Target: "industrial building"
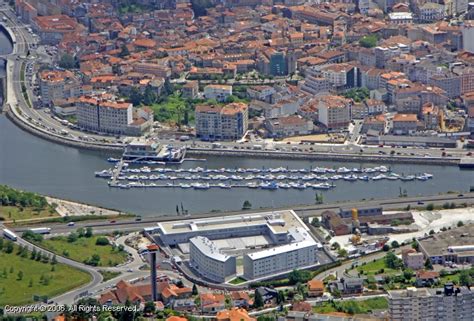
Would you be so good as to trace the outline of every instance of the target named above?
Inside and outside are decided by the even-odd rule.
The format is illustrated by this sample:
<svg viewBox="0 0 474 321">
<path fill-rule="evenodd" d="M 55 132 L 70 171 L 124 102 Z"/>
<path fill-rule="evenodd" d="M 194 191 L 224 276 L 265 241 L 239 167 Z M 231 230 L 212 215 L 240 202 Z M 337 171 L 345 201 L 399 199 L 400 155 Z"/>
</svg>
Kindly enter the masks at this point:
<svg viewBox="0 0 474 321">
<path fill-rule="evenodd" d="M 147 232 L 151 233 L 155 239 L 164 245 L 173 248 L 180 249 L 184 256 L 189 255 L 189 266 L 206 279 L 216 282 L 224 282 L 236 275 L 237 257 L 243 257 L 243 277 L 249 280 L 262 278 L 289 272 L 294 269 L 314 266 L 319 264 L 326 263 L 327 259 L 322 251 L 322 245 L 313 239 L 308 228 L 292 210 L 231 216 L 158 223 L 156 227 L 147 228 Z"/>
<path fill-rule="evenodd" d="M 456 264 L 462 264 L 467 263 L 474 264 L 474 236 L 472 232 L 474 226 L 471 224 L 459 228 L 436 234 L 424 239 L 418 240 L 419 250 L 423 253 L 425 257 L 430 259 L 433 264 L 446 264 L 448 261 Z"/>
</svg>

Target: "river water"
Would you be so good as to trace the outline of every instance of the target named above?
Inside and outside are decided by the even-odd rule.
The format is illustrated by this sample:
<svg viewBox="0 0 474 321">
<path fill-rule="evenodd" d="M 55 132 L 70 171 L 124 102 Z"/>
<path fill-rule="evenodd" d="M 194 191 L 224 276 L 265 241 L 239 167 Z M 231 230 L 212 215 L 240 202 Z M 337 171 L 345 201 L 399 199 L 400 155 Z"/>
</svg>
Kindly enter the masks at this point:
<svg viewBox="0 0 474 321">
<path fill-rule="evenodd" d="M 310 189 L 302 191 L 294 190 L 283 190 L 271 191 L 247 189 L 212 189 L 204 191 L 173 189 L 132 189 L 128 190 L 110 189 L 105 180 L 94 178 L 94 172 L 111 167 L 105 160 L 109 155 L 97 152 L 84 151 L 52 143 L 41 139 L 19 129 L 4 116 L 0 114 L 0 184 L 6 184 L 18 188 L 63 198 L 121 210 L 148 216 L 175 214 L 176 205 L 182 206 L 191 213 L 200 213 L 215 210 L 239 210 L 245 200 L 250 201 L 254 208 L 306 204 L 314 204 L 316 191 Z M 342 181 L 335 182 L 337 188 L 323 192 L 325 202 L 344 200 L 359 200 L 364 199 L 398 197 L 400 188 L 406 190 L 409 196 L 433 194 L 450 191 L 468 191 L 470 186 L 474 184 L 474 171 L 461 171 L 455 166 L 400 165 L 391 165 L 394 172 L 407 174 L 428 172 L 434 174 L 434 178 L 425 182 L 375 181 L 354 183 Z M 353 167 L 382 165 L 378 164 L 345 163 L 312 161 L 298 161 L 217 157 L 209 159 L 205 162 L 187 162 L 181 166 L 189 167 L 228 168 L 243 167 L 274 167 L 307 168 L 319 166 L 334 167 L 340 166 Z M 8 40 L 0 34 L 0 52 L 8 47 Z"/>
</svg>

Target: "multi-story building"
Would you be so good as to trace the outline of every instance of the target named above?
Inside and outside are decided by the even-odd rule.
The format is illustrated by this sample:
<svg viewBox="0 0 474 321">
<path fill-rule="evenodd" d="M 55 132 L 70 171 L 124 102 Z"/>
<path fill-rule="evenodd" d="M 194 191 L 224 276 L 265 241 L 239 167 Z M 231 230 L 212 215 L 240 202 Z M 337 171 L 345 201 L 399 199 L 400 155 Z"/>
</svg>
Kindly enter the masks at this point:
<svg viewBox="0 0 474 321">
<path fill-rule="evenodd" d="M 39 73 L 39 80 L 41 99 L 46 105 L 56 100 L 61 100 L 90 94 L 91 88 L 90 86 L 82 86 L 78 78 L 70 71 L 54 71 L 46 70 Z"/>
<path fill-rule="evenodd" d="M 32 19 L 32 28 L 37 32 L 41 39 L 42 43 L 55 45 L 59 43 L 63 38 L 67 34 L 74 34 L 78 35 L 84 31 L 85 27 L 80 24 L 78 24 L 76 20 L 66 15 L 54 15 L 52 16 L 37 16 Z"/>
<path fill-rule="evenodd" d="M 319 122 L 325 125 L 329 129 L 344 128 L 348 125 L 351 120 L 350 115 L 350 111 L 352 103 L 352 100 L 339 96 L 327 95 L 320 98 L 318 107 L 319 113 Z"/>
<path fill-rule="evenodd" d="M 78 99 L 77 110 L 77 125 L 83 129 L 96 132 L 115 134 L 121 135 L 127 133 L 131 124 L 133 123 L 133 107 L 131 103 L 124 102 L 98 97 L 83 96 Z"/>
<path fill-rule="evenodd" d="M 304 118 L 298 115 L 290 115 L 290 116 L 267 119 L 265 122 L 265 126 L 269 133 L 269 137 L 276 137 L 280 138 L 285 137 L 300 135 L 307 135 L 312 133 L 314 127 L 312 121 Z"/>
<path fill-rule="evenodd" d="M 415 270 L 423 269 L 424 267 L 425 262 L 423 253 L 417 251 L 413 249 L 406 249 L 402 251 L 402 259 L 405 266 L 406 267 Z"/>
<path fill-rule="evenodd" d="M 278 274 L 285 271 L 291 271 L 298 268 L 313 266 L 318 263 L 317 254 L 319 248 L 318 244 L 310 237 L 308 231 L 300 231 L 297 229 L 287 231 L 293 236 L 294 242 L 282 246 L 253 253 L 245 254 L 243 259 L 244 271 L 244 278 L 248 280 L 268 277 L 274 274 Z"/>
<path fill-rule="evenodd" d="M 219 102 L 224 102 L 226 101 L 228 97 L 232 95 L 232 86 L 228 85 L 224 85 L 212 84 L 211 85 L 207 85 L 204 89 L 204 97 L 207 99 L 214 99 L 218 101 Z"/>
<path fill-rule="evenodd" d="M 418 125 L 418 118 L 416 114 L 397 114 L 393 116 L 392 125 L 393 123 L 392 129 L 395 134 L 402 135 L 409 134 L 417 131 Z"/>
<path fill-rule="evenodd" d="M 162 64 L 150 63 L 144 63 L 140 62 L 133 65 L 133 70 L 138 73 L 154 75 L 165 79 L 169 78 L 171 75 L 171 69 L 167 66 Z"/>
<path fill-rule="evenodd" d="M 193 99 L 197 98 L 199 93 L 199 85 L 197 81 L 188 81 L 182 88 L 182 93 L 183 97 Z"/>
<path fill-rule="evenodd" d="M 210 105 L 198 105 L 195 109 L 196 135 L 202 139 L 207 140 L 236 140 L 242 138 L 248 127 L 248 108 L 247 104 L 241 103 L 232 103 L 224 106 Z"/>
<path fill-rule="evenodd" d="M 236 260 L 235 256 L 227 255 L 221 252 L 221 251 L 214 242 L 203 236 L 197 236 L 190 239 L 190 265 L 200 274 L 204 277 L 214 282 L 223 283 L 236 275 Z"/>
<path fill-rule="evenodd" d="M 418 8 L 419 13 L 419 22 L 426 23 L 442 20 L 444 17 L 445 10 L 444 9 L 444 5 L 436 3 L 430 2 L 426 2 L 426 3 L 422 5 Z"/>
<path fill-rule="evenodd" d="M 404 290 L 396 290 L 388 291 L 389 308 L 390 320 L 397 321 L 419 321 L 423 320 L 444 321 L 449 321 L 453 320 L 462 321 L 474 320 L 474 293 L 469 288 L 463 287 L 454 287 L 452 283 L 444 284 L 444 288 L 415 288 L 411 287 Z"/>
<path fill-rule="evenodd" d="M 304 83 L 301 87 L 301 91 L 302 90 L 313 95 L 330 93 L 329 92 L 332 86 L 330 82 L 327 78 L 320 75 L 320 72 L 312 68 L 307 68 L 305 72 L 305 79 Z"/>
</svg>

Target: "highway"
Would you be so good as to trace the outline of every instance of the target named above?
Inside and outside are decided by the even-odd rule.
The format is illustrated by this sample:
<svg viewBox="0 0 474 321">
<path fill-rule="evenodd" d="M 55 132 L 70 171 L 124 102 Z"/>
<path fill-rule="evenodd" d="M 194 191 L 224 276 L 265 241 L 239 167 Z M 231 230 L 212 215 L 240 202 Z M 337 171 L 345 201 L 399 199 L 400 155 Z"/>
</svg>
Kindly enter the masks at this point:
<svg viewBox="0 0 474 321">
<path fill-rule="evenodd" d="M 293 209 L 300 217 L 308 217 L 319 216 L 326 210 L 337 210 L 341 207 L 349 208 L 356 207 L 376 206 L 381 205 L 386 210 L 405 209 L 409 204 L 411 208 L 423 208 L 430 203 L 436 206 L 440 206 L 447 202 L 460 205 L 465 203 L 469 205 L 474 204 L 474 192 L 460 194 L 445 194 L 429 196 L 423 196 L 383 199 L 352 201 L 334 203 L 317 205 L 308 205 L 291 207 L 258 209 L 252 210 L 252 212 L 265 212 L 273 210 Z M 116 231 L 129 232 L 142 230 L 143 228 L 152 226 L 159 222 L 178 220 L 236 215 L 247 213 L 249 211 L 236 211 L 232 212 L 227 212 L 194 214 L 191 216 L 177 216 L 173 215 L 148 218 L 144 218 L 139 221 L 135 219 L 115 221 L 114 223 L 108 221 L 92 222 L 76 222 L 74 227 L 67 226 L 67 223 L 61 223 L 47 224 L 52 229 L 51 234 L 66 235 L 76 229 L 81 228 L 92 227 L 95 233 L 110 233 Z M 23 232 L 29 228 L 25 226 L 14 228 L 15 232 Z"/>
</svg>

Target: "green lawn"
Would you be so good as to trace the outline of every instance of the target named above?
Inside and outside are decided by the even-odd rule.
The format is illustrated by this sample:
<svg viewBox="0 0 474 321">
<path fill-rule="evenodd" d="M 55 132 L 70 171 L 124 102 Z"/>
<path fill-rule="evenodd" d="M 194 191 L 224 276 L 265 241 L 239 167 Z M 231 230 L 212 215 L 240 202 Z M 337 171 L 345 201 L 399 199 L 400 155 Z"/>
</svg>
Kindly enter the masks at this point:
<svg viewBox="0 0 474 321">
<path fill-rule="evenodd" d="M 313 307 L 313 311 L 317 313 L 323 313 L 342 312 L 350 314 L 363 314 L 368 313 L 374 310 L 383 309 L 388 309 L 388 302 L 386 298 L 382 297 L 372 298 L 365 300 L 349 300 L 329 302 L 325 302 L 319 306 Z"/>
<path fill-rule="evenodd" d="M 173 94 L 165 98 L 163 102 L 150 105 L 154 112 L 154 116 L 155 120 L 162 122 L 173 122 L 177 124 L 178 120 L 183 121 L 186 109 L 188 114 L 188 121 L 191 122 L 194 120 L 194 112 L 193 108 L 186 103 L 186 100 L 177 94 Z"/>
<path fill-rule="evenodd" d="M 99 266 L 107 266 L 105 267 L 114 266 L 123 263 L 127 260 L 127 252 L 115 249 L 110 245 L 100 246 L 96 245 L 96 239 L 102 235 L 95 235 L 89 238 L 83 237 L 79 238 L 73 243 L 68 242 L 67 237 L 63 236 L 54 237 L 50 239 L 46 239 L 41 242 L 41 246 L 46 248 L 59 255 L 66 256 L 76 261 L 83 262 L 96 254 L 100 256 Z"/>
<path fill-rule="evenodd" d="M 38 219 L 45 218 L 58 217 L 59 216 L 53 208 L 49 208 L 42 210 L 36 210 L 30 207 L 22 208 L 15 206 L 0 206 L 0 216 L 4 221 L 8 221 L 30 219 Z"/>
<path fill-rule="evenodd" d="M 387 267 L 385 263 L 385 258 L 382 258 L 368 263 L 367 264 L 358 266 L 357 269 L 358 272 L 364 272 L 364 275 L 372 275 L 383 274 L 388 275 L 400 273 L 400 271 L 399 270 L 395 270 Z M 379 273 L 380 269 L 384 269 L 384 273 Z"/>
<path fill-rule="evenodd" d="M 236 285 L 239 284 L 246 282 L 246 280 L 240 277 L 237 277 L 233 279 L 228 283 Z"/>
<path fill-rule="evenodd" d="M 0 306 L 8 305 L 19 305 L 28 303 L 33 301 L 33 295 L 46 296 L 50 298 L 90 282 L 91 276 L 87 273 L 62 264 L 56 264 L 53 272 L 51 264 L 30 260 L 29 256 L 24 258 L 17 255 L 17 247 L 15 246 L 14 252 L 9 254 L 0 251 Z M 40 283 L 41 276 L 49 278 L 49 284 Z M 23 278 L 18 281 L 18 275 L 21 270 L 23 274 Z"/>
<path fill-rule="evenodd" d="M 120 275 L 121 273 L 122 272 L 115 271 L 99 270 L 99 271 L 102 275 L 103 276 L 103 280 L 104 282 L 112 279 Z"/>
</svg>

